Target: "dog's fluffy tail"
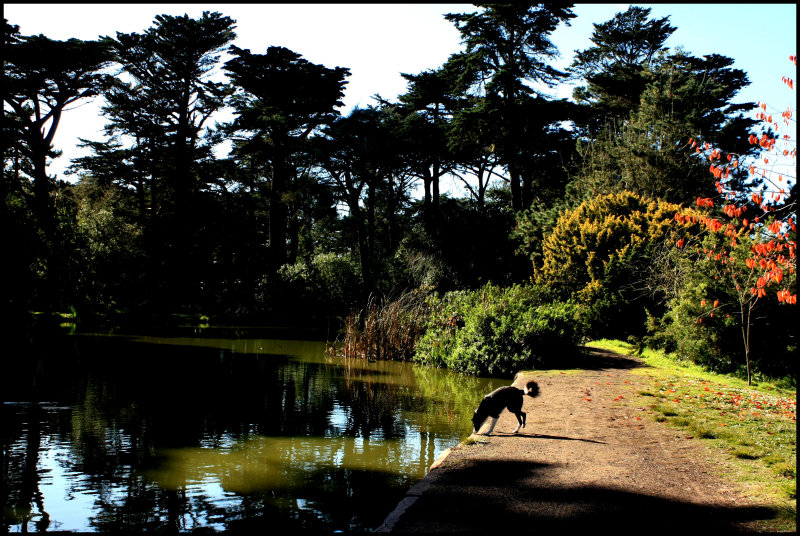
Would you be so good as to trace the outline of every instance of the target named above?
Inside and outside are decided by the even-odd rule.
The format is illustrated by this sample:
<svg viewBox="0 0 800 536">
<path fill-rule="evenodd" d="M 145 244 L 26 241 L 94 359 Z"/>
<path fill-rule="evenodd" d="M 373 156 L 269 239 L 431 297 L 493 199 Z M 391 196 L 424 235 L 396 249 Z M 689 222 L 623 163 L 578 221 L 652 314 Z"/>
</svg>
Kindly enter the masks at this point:
<svg viewBox="0 0 800 536">
<path fill-rule="evenodd" d="M 526 385 L 524 391 L 528 396 L 535 397 L 539 396 L 539 389 L 538 384 L 534 381 L 529 381 Z"/>
</svg>

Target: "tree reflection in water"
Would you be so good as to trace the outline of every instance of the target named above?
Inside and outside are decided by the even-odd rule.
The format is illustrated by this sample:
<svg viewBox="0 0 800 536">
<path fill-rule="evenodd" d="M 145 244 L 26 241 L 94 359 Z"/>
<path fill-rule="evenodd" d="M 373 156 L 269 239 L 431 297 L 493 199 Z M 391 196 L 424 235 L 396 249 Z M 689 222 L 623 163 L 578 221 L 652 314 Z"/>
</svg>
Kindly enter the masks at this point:
<svg viewBox="0 0 800 536">
<path fill-rule="evenodd" d="M 372 362 L 325 357 L 323 343 L 253 339 L 235 339 L 72 336 L 17 347 L 3 380 L 3 520 L 6 530 L 157 531 L 187 531 L 199 528 L 257 530 L 265 528 L 344 530 L 377 527 L 410 485 L 420 478 L 442 450 L 457 443 L 470 432 L 469 418 L 480 396 L 508 380 L 476 379 L 395 362 Z"/>
</svg>

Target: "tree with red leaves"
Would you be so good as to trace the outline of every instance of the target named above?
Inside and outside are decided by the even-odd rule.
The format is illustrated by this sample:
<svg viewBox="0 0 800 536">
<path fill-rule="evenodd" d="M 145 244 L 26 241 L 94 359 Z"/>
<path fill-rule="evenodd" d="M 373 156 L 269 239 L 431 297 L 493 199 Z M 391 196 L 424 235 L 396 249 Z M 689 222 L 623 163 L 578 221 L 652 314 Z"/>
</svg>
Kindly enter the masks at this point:
<svg viewBox="0 0 800 536">
<path fill-rule="evenodd" d="M 692 139 L 687 144 L 698 156 L 708 160 L 710 173 L 716 178 L 717 200 L 699 197 L 696 201 L 697 209 L 676 213 L 675 219 L 678 224 L 695 226 L 676 244 L 685 256 L 709 277 L 713 276 L 716 283 L 710 283 L 710 279 L 695 293 L 700 305 L 695 325 L 701 325 L 704 319 L 711 319 L 735 305 L 743 340 L 748 384 L 751 380 L 750 359 L 753 312 L 759 302 L 775 296 L 780 304 L 796 305 L 796 164 L 795 139 L 788 134 L 779 134 L 782 128 L 793 124 L 794 110 L 789 106 L 780 115 L 780 120 L 770 113 L 766 104 L 760 102 L 756 118 L 764 128 L 760 135 L 751 134 L 748 142 L 761 150 L 755 159 L 733 153 L 725 153 L 708 142 Z M 734 303 L 726 303 L 705 294 L 712 290 L 720 291 L 720 284 L 728 286 L 728 296 L 734 296 Z M 747 170 L 746 179 L 732 180 L 735 170 Z M 783 83 L 793 90 L 793 79 L 783 76 Z M 791 60 L 796 67 L 796 56 L 790 56 Z"/>
</svg>

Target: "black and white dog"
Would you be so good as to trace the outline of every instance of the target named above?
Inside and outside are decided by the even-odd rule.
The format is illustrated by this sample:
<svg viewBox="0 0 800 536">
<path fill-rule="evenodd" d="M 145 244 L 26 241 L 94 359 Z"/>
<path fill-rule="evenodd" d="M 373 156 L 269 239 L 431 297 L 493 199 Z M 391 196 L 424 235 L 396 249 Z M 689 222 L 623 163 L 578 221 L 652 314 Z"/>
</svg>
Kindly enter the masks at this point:
<svg viewBox="0 0 800 536">
<path fill-rule="evenodd" d="M 535 381 L 529 381 L 526 385 L 524 390 L 511 386 L 507 386 L 499 388 L 485 396 L 475 411 L 472 419 L 473 427 L 473 433 L 477 433 L 486 418 L 491 417 L 491 424 L 486 436 L 491 434 L 499 418 L 499 414 L 505 409 L 511 411 L 517 418 L 519 424 L 513 433 L 517 433 L 520 427 L 524 428 L 526 421 L 526 413 L 522 411 L 524 393 L 534 398 L 539 395 L 539 387 Z"/>
</svg>

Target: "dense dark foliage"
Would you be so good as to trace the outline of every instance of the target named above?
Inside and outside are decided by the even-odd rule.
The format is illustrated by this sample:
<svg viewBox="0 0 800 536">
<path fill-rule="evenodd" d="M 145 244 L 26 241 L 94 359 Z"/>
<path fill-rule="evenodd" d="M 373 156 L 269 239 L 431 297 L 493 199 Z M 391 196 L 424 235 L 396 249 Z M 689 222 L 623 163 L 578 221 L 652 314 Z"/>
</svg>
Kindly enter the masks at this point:
<svg viewBox="0 0 800 536">
<path fill-rule="evenodd" d="M 88 41 L 54 41 L 42 36 L 26 36 L 6 20 L 4 29 L 2 233 L 8 250 L 3 307 L 9 319 L 27 318 L 30 312 L 75 312 L 80 322 L 110 325 L 140 321 L 150 324 L 191 320 L 340 324 L 350 310 L 364 307 L 370 296 L 392 297 L 419 287 L 463 308 L 464 327 L 453 340 L 459 349 L 447 357 L 432 350 L 437 327 L 424 340 L 428 361 L 474 372 L 507 371 L 520 364 L 542 365 L 551 349 L 578 341 L 582 335 L 643 336 L 649 313 L 652 342 L 675 347 L 690 339 L 662 316 L 682 303 L 647 285 L 664 238 L 631 218 L 619 226 L 609 222 L 631 216 L 621 205 L 599 210 L 594 235 L 582 231 L 575 215 L 587 201 L 608 194 L 625 195 L 640 207 L 686 203 L 716 193 L 706 165 L 688 149 L 691 138 L 703 137 L 743 156 L 752 150 L 746 141 L 753 122 L 741 114 L 754 106 L 731 101 L 748 82 L 746 73 L 732 67 L 732 60 L 716 53 L 698 58 L 663 46 L 674 30 L 667 19 L 649 19 L 649 9 L 634 7 L 595 27 L 591 48 L 577 53 L 569 73 L 557 70 L 551 63 L 559 51 L 549 34 L 575 17 L 571 5 L 480 4 L 474 13 L 446 15 L 461 34 L 464 48 L 438 69 L 404 75 L 409 88 L 393 102 L 376 96 L 375 106 L 340 112 L 349 71 L 346 67 L 317 65 L 281 46 L 255 52 L 234 47 L 235 20 L 209 11 L 196 19 L 160 15 L 145 31 Z M 93 154 L 72 162 L 73 183 L 47 174 L 47 160 L 59 156 L 53 141 L 64 107 L 96 94 L 102 97 L 107 125 L 103 139 L 82 141 Z M 770 315 L 759 327 L 774 345 L 759 360 L 761 369 L 780 374 L 792 349 L 784 322 Z M 584 239 L 570 266 L 554 266 L 553 244 L 578 232 Z M 571 77 L 582 82 L 571 101 L 552 99 L 535 87 L 551 87 Z M 547 293 L 521 288 L 533 280 L 549 286 Z M 227 125 L 214 123 L 223 108 L 234 113 Z M 717 347 L 713 365 L 729 358 L 724 346 Z M 217 150 L 224 140 L 233 143 L 228 156 Z"/>
</svg>

